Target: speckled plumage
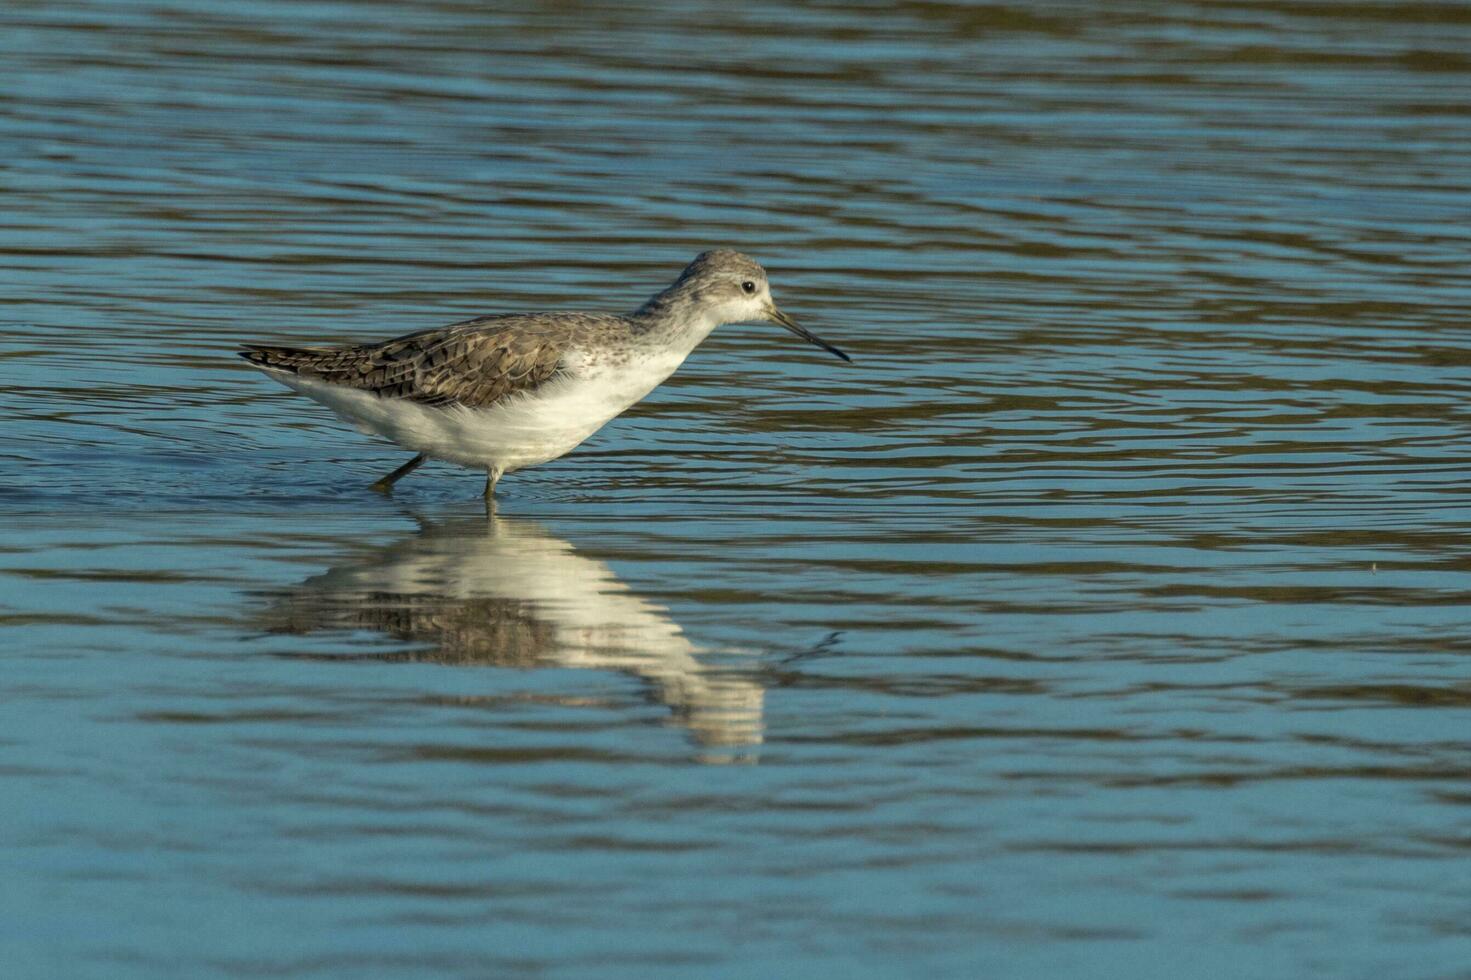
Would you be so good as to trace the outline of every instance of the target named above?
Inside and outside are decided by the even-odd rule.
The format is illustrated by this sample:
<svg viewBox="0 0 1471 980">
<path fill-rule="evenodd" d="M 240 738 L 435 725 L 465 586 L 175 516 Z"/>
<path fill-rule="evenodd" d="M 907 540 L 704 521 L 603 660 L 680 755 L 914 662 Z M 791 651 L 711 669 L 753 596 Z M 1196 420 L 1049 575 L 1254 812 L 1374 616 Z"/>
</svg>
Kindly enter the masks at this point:
<svg viewBox="0 0 1471 980">
<path fill-rule="evenodd" d="M 509 394 L 534 389 L 555 375 L 567 351 L 597 344 L 596 334 L 610 339 L 628 331 L 628 321 L 618 316 L 578 313 L 494 315 L 476 318 L 378 343 L 341 348 L 302 348 L 248 345 L 242 355 L 253 364 L 268 369 L 283 370 L 300 377 L 373 393 L 379 397 L 408 399 L 429 406 L 460 405 L 473 408 L 488 408 Z"/>
<path fill-rule="evenodd" d="M 334 348 L 247 345 L 239 355 L 286 385 L 322 403 L 358 428 L 387 437 L 420 455 L 377 485 L 384 490 L 429 456 L 487 470 L 487 496 L 501 474 L 561 456 L 661 383 L 718 324 L 748 319 L 768 319 L 847 360 L 845 354 L 796 325 L 773 305 L 764 270 L 750 257 L 725 249 L 699 254 L 674 283 L 628 315 L 569 312 L 485 316 L 376 343 Z"/>
</svg>

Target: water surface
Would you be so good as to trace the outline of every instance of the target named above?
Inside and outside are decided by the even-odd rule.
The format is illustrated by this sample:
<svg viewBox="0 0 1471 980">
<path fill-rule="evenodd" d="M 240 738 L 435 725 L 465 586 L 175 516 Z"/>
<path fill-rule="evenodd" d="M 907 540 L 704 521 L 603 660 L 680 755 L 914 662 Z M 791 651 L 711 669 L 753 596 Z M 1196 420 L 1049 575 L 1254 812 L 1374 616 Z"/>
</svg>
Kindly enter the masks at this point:
<svg viewBox="0 0 1471 980">
<path fill-rule="evenodd" d="M 1471 976 L 1471 639 L 1468 478 L 1471 12 L 1454 4 L 1299 3 L 558 5 L 513 12 L 457 2 L 12 2 L 0 10 L 0 665 L 0 954 L 8 976 L 896 976 Z M 387 500 L 364 489 L 405 455 L 349 431 L 230 356 L 241 340 L 333 342 L 388 336 L 487 311 L 632 308 L 710 245 L 745 248 L 766 262 L 782 307 L 855 355 L 845 366 L 764 324 L 722 328 L 667 385 L 566 459 L 506 478 L 496 519 L 482 513 L 476 475 L 436 463 Z"/>
</svg>

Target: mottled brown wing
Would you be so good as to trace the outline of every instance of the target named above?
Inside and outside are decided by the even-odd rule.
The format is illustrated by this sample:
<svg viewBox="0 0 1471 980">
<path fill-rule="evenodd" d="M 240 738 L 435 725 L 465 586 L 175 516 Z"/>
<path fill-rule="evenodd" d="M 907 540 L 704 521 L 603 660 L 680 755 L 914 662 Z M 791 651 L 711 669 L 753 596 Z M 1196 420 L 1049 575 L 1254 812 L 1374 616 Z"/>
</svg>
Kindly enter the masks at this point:
<svg viewBox="0 0 1471 980">
<path fill-rule="evenodd" d="M 515 392 L 534 389 L 554 376 L 562 363 L 563 348 L 543 331 L 517 329 L 516 317 L 486 318 L 408 335 L 378 344 L 346 348 L 320 349 L 250 345 L 240 355 L 254 364 L 333 384 L 436 406 L 458 404 L 470 407 L 486 407 Z"/>
</svg>

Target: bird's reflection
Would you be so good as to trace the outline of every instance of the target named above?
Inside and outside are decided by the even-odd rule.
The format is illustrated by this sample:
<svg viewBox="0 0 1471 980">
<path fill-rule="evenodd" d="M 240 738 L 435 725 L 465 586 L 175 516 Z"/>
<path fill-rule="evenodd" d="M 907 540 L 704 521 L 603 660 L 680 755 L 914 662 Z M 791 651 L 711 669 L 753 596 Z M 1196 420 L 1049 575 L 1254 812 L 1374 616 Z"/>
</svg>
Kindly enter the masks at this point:
<svg viewBox="0 0 1471 980">
<path fill-rule="evenodd" d="M 271 629 L 276 632 L 305 633 L 327 630 L 366 629 L 427 645 L 426 649 L 384 655 L 383 659 L 521 667 L 570 667 L 629 672 L 647 681 L 652 692 L 707 752 L 700 757 L 712 761 L 751 761 L 762 738 L 763 688 L 749 678 L 707 663 L 664 608 L 638 596 L 601 561 L 579 555 L 572 545 L 528 521 L 491 516 L 440 524 L 421 523 L 419 532 L 306 580 L 271 606 Z"/>
</svg>

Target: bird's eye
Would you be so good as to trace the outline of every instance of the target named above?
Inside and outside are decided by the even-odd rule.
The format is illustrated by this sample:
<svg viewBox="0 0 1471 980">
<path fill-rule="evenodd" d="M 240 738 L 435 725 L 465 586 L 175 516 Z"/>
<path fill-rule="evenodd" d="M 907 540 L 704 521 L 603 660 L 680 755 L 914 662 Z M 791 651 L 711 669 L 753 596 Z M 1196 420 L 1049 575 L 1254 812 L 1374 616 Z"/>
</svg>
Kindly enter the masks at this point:
<svg viewBox="0 0 1471 980">
<path fill-rule="evenodd" d="M 741 289 L 747 294 L 752 294 L 755 290 L 755 282 L 748 280 L 741 282 Z"/>
</svg>

